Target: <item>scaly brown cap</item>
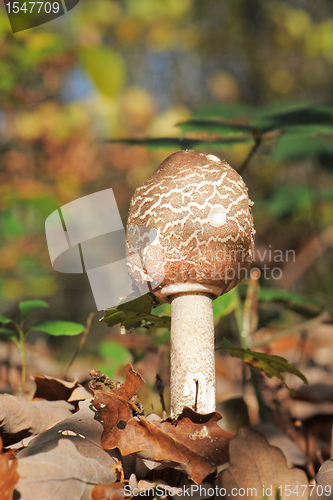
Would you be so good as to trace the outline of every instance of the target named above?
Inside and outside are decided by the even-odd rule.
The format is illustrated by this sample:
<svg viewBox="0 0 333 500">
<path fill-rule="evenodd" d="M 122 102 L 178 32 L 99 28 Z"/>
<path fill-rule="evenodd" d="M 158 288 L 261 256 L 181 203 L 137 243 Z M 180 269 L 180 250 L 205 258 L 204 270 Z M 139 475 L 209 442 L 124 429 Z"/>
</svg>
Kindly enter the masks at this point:
<svg viewBox="0 0 333 500">
<path fill-rule="evenodd" d="M 171 293 L 188 290 L 197 291 L 203 290 L 207 287 L 215 297 L 229 290 L 242 280 L 253 258 L 254 238 L 253 220 L 251 210 L 253 203 L 249 200 L 247 187 L 239 174 L 229 165 L 215 156 L 197 151 L 188 150 L 177 152 L 169 156 L 145 182 L 137 188 L 131 200 L 127 225 L 127 231 L 131 244 L 132 254 L 135 249 L 133 243 L 138 227 L 152 228 L 157 230 L 156 242 L 150 245 L 144 256 L 147 279 L 161 284 L 154 292 L 165 301 Z M 142 279 L 132 266 L 132 275 L 137 282 Z"/>
</svg>

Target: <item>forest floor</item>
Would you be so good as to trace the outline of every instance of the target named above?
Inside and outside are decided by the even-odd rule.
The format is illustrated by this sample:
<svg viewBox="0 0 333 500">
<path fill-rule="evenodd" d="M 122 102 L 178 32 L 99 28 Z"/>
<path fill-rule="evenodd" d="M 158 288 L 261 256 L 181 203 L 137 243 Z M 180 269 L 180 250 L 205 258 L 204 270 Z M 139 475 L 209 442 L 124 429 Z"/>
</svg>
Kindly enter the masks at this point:
<svg viewBox="0 0 333 500">
<path fill-rule="evenodd" d="M 160 364 L 160 351 L 147 349 L 147 358 L 136 364 L 134 369 L 128 364 L 123 372 L 122 383 L 112 381 L 89 365 L 92 361 L 81 358 L 76 360 L 66 380 L 62 380 L 63 367 L 55 361 L 46 346 L 28 352 L 31 373 L 41 373 L 30 378 L 23 395 L 19 395 L 20 374 L 18 353 L 3 342 L 0 346 L 1 365 L 0 430 L 2 449 L 0 457 L 0 499 L 44 500 L 50 498 L 57 500 L 145 498 L 195 498 L 312 499 L 333 498 L 332 426 L 333 422 L 333 362 L 332 325 L 320 323 L 310 328 L 300 337 L 291 335 L 277 340 L 269 346 L 271 353 L 282 355 L 298 365 L 309 381 L 308 386 L 290 374 L 285 381 L 296 390 L 293 395 L 280 379 L 268 378 L 258 371 L 262 397 L 265 403 L 265 415 L 261 414 L 250 378 L 244 380 L 244 369 L 241 360 L 217 354 L 216 361 L 218 411 L 203 416 L 187 408 L 177 420 L 169 419 L 161 405 L 162 397 L 168 400 L 168 390 L 158 392 L 153 386 Z M 146 342 L 139 334 L 137 342 Z M 122 342 L 130 342 L 127 335 Z"/>
</svg>

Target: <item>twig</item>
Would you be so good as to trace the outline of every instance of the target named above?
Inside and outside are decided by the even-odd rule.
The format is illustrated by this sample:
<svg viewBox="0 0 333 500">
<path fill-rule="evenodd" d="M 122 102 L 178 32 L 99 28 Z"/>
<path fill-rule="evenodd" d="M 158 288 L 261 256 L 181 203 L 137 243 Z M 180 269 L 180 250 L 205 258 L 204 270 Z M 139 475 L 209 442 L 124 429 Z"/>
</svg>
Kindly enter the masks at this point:
<svg viewBox="0 0 333 500">
<path fill-rule="evenodd" d="M 22 325 L 17 325 L 17 328 L 19 335 L 18 345 L 20 350 L 21 356 L 22 369 L 21 376 L 21 384 L 20 395 L 22 395 L 23 390 L 26 384 L 27 365 L 25 349 L 25 337 Z"/>
<path fill-rule="evenodd" d="M 259 379 L 258 374 L 256 370 L 253 366 L 250 366 L 250 371 L 252 384 L 255 392 L 256 397 L 258 404 L 258 410 L 260 422 L 265 423 L 269 422 L 269 419 L 265 401 L 262 392 Z"/>
<path fill-rule="evenodd" d="M 90 313 L 87 320 L 86 325 L 86 327 L 81 336 L 80 342 L 79 343 L 66 370 L 64 378 L 66 379 L 68 375 L 68 373 L 75 360 L 82 348 L 85 343 L 90 330 L 92 321 L 94 316 L 94 313 Z"/>
<path fill-rule="evenodd" d="M 249 349 L 249 331 L 245 329 L 249 326 L 255 327 L 255 322 L 257 319 L 257 307 L 258 303 L 257 301 L 259 290 L 258 279 L 259 275 L 254 274 L 250 280 L 247 293 L 246 302 L 246 311 L 245 316 L 249 315 L 254 319 L 254 323 L 248 318 L 244 318 L 244 308 L 242 312 L 240 297 L 236 289 L 237 305 L 235 311 L 236 321 L 238 328 L 241 343 L 243 349 Z M 258 375 L 254 367 L 250 366 L 250 370 L 251 380 L 255 393 L 258 404 L 259 417 L 261 422 L 268 422 L 269 420 L 265 402 L 262 392 Z"/>
<path fill-rule="evenodd" d="M 196 379 L 194 379 L 194 381 L 196 385 L 195 403 L 194 407 L 194 411 L 197 411 L 198 401 L 199 384 L 199 381 Z"/>
<path fill-rule="evenodd" d="M 159 395 L 162 408 L 163 412 L 166 412 L 166 409 L 164 395 L 164 384 L 162 378 L 158 375 L 160 374 L 156 374 L 155 386 L 157 390 Z"/>
<path fill-rule="evenodd" d="M 251 277 L 248 282 L 248 288 L 246 297 L 243 308 L 243 331 L 247 333 L 247 341 L 252 343 L 252 336 L 256 331 L 258 327 L 258 301 L 260 289 L 259 284 L 259 271 L 255 269 L 251 273 Z"/>
<path fill-rule="evenodd" d="M 242 174 L 247 167 L 253 157 L 261 145 L 262 141 L 262 136 L 260 132 L 256 130 L 253 134 L 254 136 L 255 142 L 247 157 L 245 159 L 239 168 L 238 171 L 239 174 Z"/>
</svg>

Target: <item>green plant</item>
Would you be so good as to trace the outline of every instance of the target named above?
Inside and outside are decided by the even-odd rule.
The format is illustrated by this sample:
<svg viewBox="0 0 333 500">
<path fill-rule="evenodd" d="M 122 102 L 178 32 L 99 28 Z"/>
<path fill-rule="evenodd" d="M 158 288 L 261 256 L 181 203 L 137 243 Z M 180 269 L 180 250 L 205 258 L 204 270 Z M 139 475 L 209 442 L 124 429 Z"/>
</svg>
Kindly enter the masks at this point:
<svg viewBox="0 0 333 500">
<path fill-rule="evenodd" d="M 37 331 L 46 333 L 52 336 L 59 336 L 63 335 L 68 336 L 73 336 L 82 333 L 86 328 L 81 324 L 67 321 L 47 320 L 30 324 L 29 326 L 27 323 L 27 318 L 38 309 L 45 308 L 43 309 L 49 308 L 48 303 L 42 300 L 37 299 L 33 300 L 21 301 L 18 306 L 19 320 L 17 321 L 4 315 L 0 315 L 0 336 L 13 340 L 20 350 L 22 363 L 22 388 L 25 385 L 27 368 L 26 357 L 25 343 L 28 336 L 31 331 Z"/>
<path fill-rule="evenodd" d="M 123 345 L 119 342 L 114 341 L 110 340 L 104 340 L 98 347 L 98 352 L 99 356 L 102 360 L 98 368 L 101 371 L 106 375 L 112 379 L 117 375 L 117 370 L 121 367 L 132 361 L 132 356 L 130 351 Z"/>
<path fill-rule="evenodd" d="M 249 350 L 250 338 L 253 331 L 248 331 L 247 322 L 248 308 L 254 307 L 249 302 L 249 298 L 253 285 L 250 280 L 247 285 L 247 300 L 241 301 L 239 286 L 215 300 L 213 304 L 214 320 L 217 324 L 225 315 L 234 314 L 236 321 L 241 347 L 236 346 L 226 339 L 216 348 L 228 351 L 231 356 L 241 358 L 247 364 L 261 370 L 269 377 L 275 376 L 284 381 L 283 373 L 290 373 L 296 375 L 306 383 L 306 379 L 303 374 L 283 358 L 277 356 Z M 147 295 L 107 310 L 101 320 L 111 327 L 119 324 L 126 330 L 132 330 L 133 327 L 151 329 L 155 332 L 156 329 L 170 329 L 171 322 L 170 317 L 164 314 L 166 312 L 159 302 L 149 295 Z M 324 320 L 323 309 L 318 303 L 302 295 L 281 290 L 272 290 L 263 288 L 258 290 L 257 295 L 259 305 L 270 304 L 282 304 L 283 308 L 292 310 L 305 316 L 312 317 L 312 322 Z M 273 338 L 269 335 L 266 340 L 254 343 L 251 347 L 257 348 L 268 343 L 276 338 L 299 333 L 299 328 L 289 328 L 279 331 Z M 170 338 L 159 331 L 158 337 L 168 343 Z"/>
</svg>

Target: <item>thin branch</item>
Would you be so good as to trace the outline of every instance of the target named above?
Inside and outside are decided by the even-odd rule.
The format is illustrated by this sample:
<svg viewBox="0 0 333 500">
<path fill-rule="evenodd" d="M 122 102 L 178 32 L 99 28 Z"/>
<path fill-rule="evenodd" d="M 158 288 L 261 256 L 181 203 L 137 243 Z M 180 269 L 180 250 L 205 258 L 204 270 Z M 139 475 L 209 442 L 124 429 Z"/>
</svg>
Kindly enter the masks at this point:
<svg viewBox="0 0 333 500">
<path fill-rule="evenodd" d="M 159 395 L 162 408 L 162 412 L 166 412 L 166 409 L 164 395 L 164 384 L 162 379 L 159 374 L 156 374 L 155 386 Z"/>
<path fill-rule="evenodd" d="M 90 313 L 87 320 L 86 325 L 86 327 L 81 336 L 80 342 L 79 343 L 76 349 L 68 366 L 64 378 L 66 379 L 68 375 L 68 373 L 76 358 L 80 352 L 82 348 L 85 343 L 90 330 L 92 321 L 94 316 L 94 313 Z"/>
<path fill-rule="evenodd" d="M 262 141 L 262 136 L 260 132 L 256 131 L 255 131 L 253 135 L 254 135 L 255 142 L 247 157 L 245 159 L 238 170 L 238 174 L 242 174 L 247 167 L 261 145 Z"/>
</svg>

